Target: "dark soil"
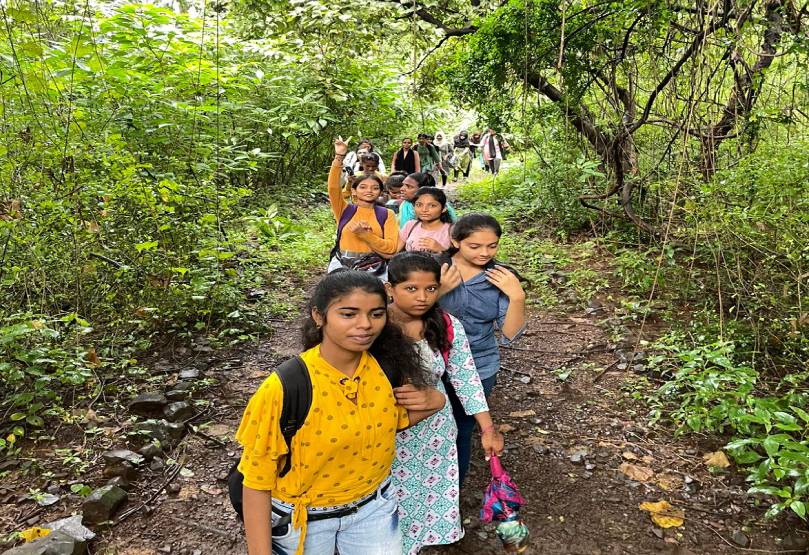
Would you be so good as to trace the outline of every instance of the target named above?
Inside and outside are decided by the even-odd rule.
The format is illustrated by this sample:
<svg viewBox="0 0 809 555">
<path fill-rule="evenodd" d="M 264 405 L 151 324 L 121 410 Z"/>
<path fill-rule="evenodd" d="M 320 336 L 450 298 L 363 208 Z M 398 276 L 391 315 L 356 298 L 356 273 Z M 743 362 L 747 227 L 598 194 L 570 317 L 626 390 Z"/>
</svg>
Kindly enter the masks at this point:
<svg viewBox="0 0 809 555">
<path fill-rule="evenodd" d="M 807 531 L 785 516 L 769 524 L 762 521 L 766 505 L 747 495 L 744 481 L 732 468 L 713 474 L 703 462 L 703 454 L 720 449 L 723 438 L 676 439 L 668 429 L 648 426 L 648 409 L 634 399 L 651 386 L 630 368 L 622 370 L 604 326 L 613 315 L 609 306 L 592 310 L 532 311 L 526 336 L 511 349 L 503 349 L 503 367 L 490 403 L 495 420 L 505 433 L 508 449 L 502 461 L 529 502 L 522 512 L 533 538 L 528 554 L 722 554 L 742 551 L 764 553 L 806 553 Z M 267 339 L 223 353 L 197 353 L 211 361 L 202 377 L 217 381 L 201 395 L 211 403 L 194 423 L 197 432 L 188 434 L 169 456 L 194 473 L 177 474 L 170 462 L 164 470 L 145 470 L 135 483 L 124 511 L 135 509 L 126 520 L 98 533 L 100 537 L 91 547 L 92 554 L 141 555 L 164 553 L 194 555 L 246 553 L 241 528 L 229 504 L 224 478 L 240 452 L 232 438 L 248 398 L 275 365 L 297 352 L 298 322 L 273 322 L 274 333 Z M 45 462 L 24 476 L 21 465 L 10 464 L 12 471 L 0 487 L 0 520 L 5 534 L 77 511 L 81 500 L 65 487 L 67 472 L 60 466 L 63 456 L 52 450 L 30 453 Z M 478 450 L 462 497 L 467 533 L 459 545 L 427 549 L 426 553 L 486 554 L 503 552 L 491 524 L 480 524 L 477 514 L 489 472 Z M 656 526 L 638 506 L 645 501 L 666 500 L 686 513 L 683 526 L 665 529 Z M 20 500 L 34 484 L 61 493 L 62 501 L 44 510 Z M 96 450 L 125 445 L 126 422 L 106 426 L 107 435 L 93 439 Z M 96 485 L 104 484 L 97 451 L 81 482 Z M 633 480 L 618 468 L 624 463 L 634 464 L 647 473 L 643 481 Z M 56 441 L 63 447 L 77 448 L 75 428 L 71 435 L 60 435 Z M 178 367 L 187 362 L 188 352 L 180 352 L 170 363 Z M 168 372 L 167 383 L 176 378 Z"/>
</svg>

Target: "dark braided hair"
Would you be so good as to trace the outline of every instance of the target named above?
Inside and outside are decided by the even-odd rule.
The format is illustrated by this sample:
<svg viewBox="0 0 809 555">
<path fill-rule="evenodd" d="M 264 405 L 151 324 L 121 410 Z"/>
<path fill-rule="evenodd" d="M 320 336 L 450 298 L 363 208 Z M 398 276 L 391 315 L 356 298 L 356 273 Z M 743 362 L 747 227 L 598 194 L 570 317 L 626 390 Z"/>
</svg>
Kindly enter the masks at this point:
<svg viewBox="0 0 809 555">
<path fill-rule="evenodd" d="M 309 303 L 308 317 L 303 326 L 302 335 L 303 348 L 307 350 L 321 343 L 323 339 L 323 332 L 317 325 L 311 315 L 313 309 L 317 309 L 324 317 L 324 326 L 328 309 L 336 300 L 357 290 L 378 295 L 387 307 L 387 295 L 381 280 L 365 272 L 355 271 L 342 271 L 327 275 L 318 284 Z M 418 385 L 425 385 L 426 381 L 419 356 L 415 348 L 396 324 L 388 319 L 381 333 L 372 344 L 368 351 L 377 361 L 393 387 L 398 387 L 407 383 Z"/>
<path fill-rule="evenodd" d="M 418 188 L 427 187 L 436 187 L 436 182 L 434 177 L 432 174 L 424 172 L 416 172 L 408 175 L 408 177 L 414 180 L 418 183 Z"/>
<path fill-rule="evenodd" d="M 431 255 L 421 252 L 404 252 L 396 255 L 390 260 L 388 268 L 388 281 L 393 287 L 406 281 L 412 272 L 422 272 L 431 273 L 435 276 L 436 282 L 440 283 L 441 268 L 439 264 Z M 446 352 L 451 348 L 447 332 L 446 324 L 440 309 L 436 302 L 422 317 L 424 324 L 424 336 L 431 349 L 435 351 Z"/>
</svg>

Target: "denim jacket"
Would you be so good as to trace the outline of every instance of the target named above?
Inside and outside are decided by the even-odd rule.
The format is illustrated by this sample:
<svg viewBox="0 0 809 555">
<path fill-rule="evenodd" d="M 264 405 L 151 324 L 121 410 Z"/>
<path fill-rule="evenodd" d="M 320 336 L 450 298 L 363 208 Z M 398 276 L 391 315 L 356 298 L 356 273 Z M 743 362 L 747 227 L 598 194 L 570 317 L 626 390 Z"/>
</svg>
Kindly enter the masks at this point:
<svg viewBox="0 0 809 555">
<path fill-rule="evenodd" d="M 441 307 L 461 321 L 466 332 L 477 369 L 481 379 L 490 378 L 498 372 L 500 365 L 500 357 L 498 341 L 495 335 L 495 322 L 501 330 L 509 304 L 509 298 L 495 286 L 486 280 L 485 272 L 481 272 L 442 297 L 439 302 Z M 521 336 L 524 330 L 524 326 L 511 338 L 501 337 L 499 344 L 507 345 Z"/>
</svg>

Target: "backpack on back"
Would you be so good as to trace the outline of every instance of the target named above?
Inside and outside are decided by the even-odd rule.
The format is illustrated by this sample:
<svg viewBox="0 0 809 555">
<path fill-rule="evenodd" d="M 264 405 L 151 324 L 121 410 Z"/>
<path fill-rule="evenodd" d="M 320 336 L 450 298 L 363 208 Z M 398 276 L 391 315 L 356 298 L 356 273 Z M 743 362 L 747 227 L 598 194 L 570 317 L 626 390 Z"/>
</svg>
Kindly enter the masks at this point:
<svg viewBox="0 0 809 555">
<path fill-rule="evenodd" d="M 288 451 L 284 459 L 284 463 L 279 473 L 279 477 L 285 476 L 291 468 L 292 450 L 292 439 L 303 424 L 307 416 L 312 403 L 312 384 L 308 369 L 299 355 L 286 361 L 279 366 L 276 371 L 281 383 L 283 391 L 283 398 L 281 414 L 279 423 Z M 230 501 L 238 516 L 243 520 L 243 474 L 238 471 L 238 461 L 231 469 L 228 476 L 228 485 Z"/>
</svg>

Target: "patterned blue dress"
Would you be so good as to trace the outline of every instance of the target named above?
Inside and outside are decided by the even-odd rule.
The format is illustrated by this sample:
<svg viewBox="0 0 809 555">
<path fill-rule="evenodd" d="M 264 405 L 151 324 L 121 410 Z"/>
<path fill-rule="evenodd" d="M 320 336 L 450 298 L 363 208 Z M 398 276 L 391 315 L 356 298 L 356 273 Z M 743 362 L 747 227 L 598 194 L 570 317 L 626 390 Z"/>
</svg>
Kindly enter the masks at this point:
<svg viewBox="0 0 809 555">
<path fill-rule="evenodd" d="M 456 442 L 457 429 L 449 401 L 443 408 L 431 417 L 398 434 L 396 443 L 397 455 L 392 468 L 393 485 L 399 501 L 400 526 L 403 537 L 403 553 L 410 555 L 418 553 L 424 546 L 454 543 L 461 539 L 463 534 L 459 504 L 458 466 Z M 462 403 L 466 413 L 470 415 L 488 411 L 486 399 L 463 326 L 455 317 L 451 317 L 454 335 L 447 366 L 441 353 L 431 351 L 425 339 L 417 343 L 424 364 L 432 369 L 433 385 L 446 394 L 441 378 L 446 371 L 450 382 Z"/>
</svg>

